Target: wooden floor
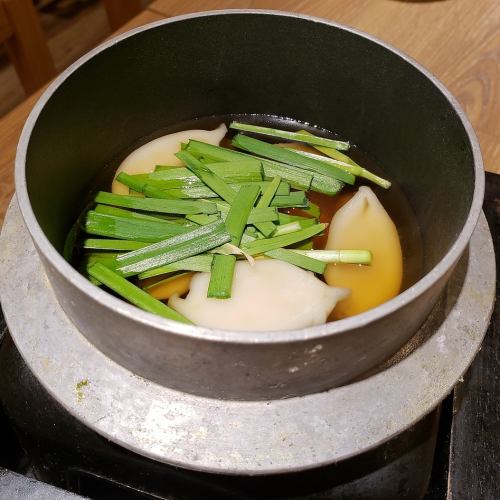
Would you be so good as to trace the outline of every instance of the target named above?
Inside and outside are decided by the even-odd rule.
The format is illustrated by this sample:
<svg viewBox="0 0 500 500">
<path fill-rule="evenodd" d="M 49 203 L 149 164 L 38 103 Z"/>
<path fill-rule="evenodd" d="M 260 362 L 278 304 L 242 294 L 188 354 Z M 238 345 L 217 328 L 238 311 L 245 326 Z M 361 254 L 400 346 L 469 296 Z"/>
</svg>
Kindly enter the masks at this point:
<svg viewBox="0 0 500 500">
<path fill-rule="evenodd" d="M 111 33 L 105 10 L 101 2 L 97 0 L 43 0 L 38 6 L 41 24 L 48 41 L 49 48 L 54 59 L 57 71 L 60 72 L 86 52 L 100 43 Z M 5 53 L 1 51 L 0 56 L 0 117 L 12 109 L 26 98 L 16 73 Z"/>
</svg>

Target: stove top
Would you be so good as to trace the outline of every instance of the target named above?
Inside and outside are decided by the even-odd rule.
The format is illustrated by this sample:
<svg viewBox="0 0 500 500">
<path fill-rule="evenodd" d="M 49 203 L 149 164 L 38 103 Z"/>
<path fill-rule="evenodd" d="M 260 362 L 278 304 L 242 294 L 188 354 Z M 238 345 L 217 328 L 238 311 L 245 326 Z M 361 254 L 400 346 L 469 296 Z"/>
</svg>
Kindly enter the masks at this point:
<svg viewBox="0 0 500 500">
<path fill-rule="evenodd" d="M 429 500 L 450 498 L 457 499 L 498 499 L 498 477 L 496 461 L 500 454 L 498 402 L 499 394 L 497 364 L 499 342 L 496 333 L 499 312 L 496 306 L 482 349 L 464 378 L 442 405 L 409 430 L 374 450 L 336 465 L 302 473 L 249 480 L 241 477 L 216 476 L 168 467 L 140 457 L 113 444 L 85 428 L 63 410 L 34 379 L 15 349 L 0 314 L 0 469 L 0 498 L 33 499 L 64 499 L 89 497 L 95 499 L 122 499 L 167 498 L 173 500 L 199 498 L 279 498 L 358 499 L 422 498 Z M 488 173 L 484 208 L 496 249 L 499 242 L 500 176 Z"/>
</svg>

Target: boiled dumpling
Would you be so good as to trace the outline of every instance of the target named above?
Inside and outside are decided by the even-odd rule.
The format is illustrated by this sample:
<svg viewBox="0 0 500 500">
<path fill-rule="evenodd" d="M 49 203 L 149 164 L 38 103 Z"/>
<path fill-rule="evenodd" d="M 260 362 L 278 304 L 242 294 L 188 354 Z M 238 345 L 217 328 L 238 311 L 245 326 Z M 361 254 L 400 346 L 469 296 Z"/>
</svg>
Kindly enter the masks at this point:
<svg viewBox="0 0 500 500">
<path fill-rule="evenodd" d="M 245 260 L 236 263 L 231 295 L 230 299 L 223 300 L 206 297 L 210 275 L 206 273 L 198 273 L 192 279 L 189 293 L 185 299 L 175 296 L 169 300 L 169 305 L 198 325 L 213 328 L 237 330 L 270 331 L 274 330 L 297 329 L 325 323 L 329 314 L 339 300 L 343 299 L 349 294 L 349 290 L 331 287 L 315 277 L 313 273 L 279 260 L 256 260 L 254 266 Z"/>
<path fill-rule="evenodd" d="M 158 138 L 147 143 L 135 150 L 125 158 L 115 173 L 115 178 L 121 171 L 131 175 L 136 174 L 143 174 L 153 172 L 156 165 L 165 165 L 178 166 L 183 164 L 175 155 L 180 149 L 180 144 L 191 139 L 205 142 L 217 146 L 227 133 L 227 127 L 222 124 L 212 131 L 204 130 L 188 130 L 166 135 Z M 112 184 L 112 192 L 116 194 L 129 194 L 129 188 L 115 179 Z"/>
<path fill-rule="evenodd" d="M 333 216 L 325 249 L 337 250 L 354 249 L 364 249 L 372 251 L 373 257 L 371 266 L 365 266 L 349 264 L 329 264 L 325 272 L 325 279 L 328 285 L 351 288 L 350 296 L 338 304 L 330 319 L 339 319 L 366 311 L 396 296 L 401 288 L 403 264 L 401 246 L 396 226 L 374 193 L 369 187 L 364 186 Z"/>
</svg>

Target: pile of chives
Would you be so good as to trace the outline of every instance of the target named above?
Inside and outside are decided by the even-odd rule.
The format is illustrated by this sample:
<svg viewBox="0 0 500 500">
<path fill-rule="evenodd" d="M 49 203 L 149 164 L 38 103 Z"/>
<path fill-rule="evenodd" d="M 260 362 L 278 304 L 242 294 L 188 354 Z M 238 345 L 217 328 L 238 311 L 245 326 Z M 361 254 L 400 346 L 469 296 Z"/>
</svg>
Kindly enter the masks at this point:
<svg viewBox="0 0 500 500">
<path fill-rule="evenodd" d="M 81 223 L 86 236 L 78 242 L 84 253 L 82 270 L 94 284 L 104 285 L 136 306 L 169 319 L 189 323 L 188 319 L 136 286 L 133 281 L 156 277 L 172 277 L 184 272 L 211 272 L 207 296 L 219 299 L 230 299 L 234 269 L 237 260 L 259 256 L 281 260 L 321 275 L 328 263 L 370 264 L 372 255 L 368 250 L 312 250 L 312 239 L 326 230 L 326 224 L 319 223 L 319 208 L 308 200 L 307 191 L 315 191 L 333 196 L 347 184 L 354 184 L 357 177 L 367 179 L 384 188 L 389 188 L 390 182 L 366 170 L 344 153 L 351 147 L 347 142 L 318 137 L 306 131 L 293 132 L 234 122 L 229 127 L 239 131 L 232 139 L 234 150 L 190 139 L 176 155 L 183 163 L 182 167 L 157 166 L 152 173 L 132 175 L 122 172 L 116 179 L 131 189 L 131 195 L 120 195 L 101 191 L 96 194 L 93 208 L 87 211 Z M 252 136 L 259 135 L 305 143 L 317 150 L 318 154 L 278 146 Z M 283 208 L 300 210 L 301 215 L 283 213 Z"/>
</svg>

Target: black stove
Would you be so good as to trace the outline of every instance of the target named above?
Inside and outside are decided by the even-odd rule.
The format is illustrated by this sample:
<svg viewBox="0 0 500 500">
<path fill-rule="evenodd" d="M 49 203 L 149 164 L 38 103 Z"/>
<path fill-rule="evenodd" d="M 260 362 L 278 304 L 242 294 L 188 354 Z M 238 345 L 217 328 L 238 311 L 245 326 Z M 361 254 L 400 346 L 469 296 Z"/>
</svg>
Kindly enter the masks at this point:
<svg viewBox="0 0 500 500">
<path fill-rule="evenodd" d="M 300 473 L 254 478 L 218 475 L 183 470 L 144 458 L 108 441 L 84 426 L 62 408 L 40 385 L 25 365 L 16 349 L 0 314 L 0 499 L 71 499 L 78 498 L 134 500 L 147 499 L 248 499 L 252 498 L 345 499 L 381 500 L 400 499 L 499 499 L 500 495 L 497 460 L 500 455 L 498 370 L 499 341 L 496 335 L 499 313 L 497 306 L 481 350 L 464 379 L 441 405 L 410 429 L 372 451 L 334 465 Z M 500 176 L 487 174 L 487 187 L 484 208 L 493 237 L 495 248 L 499 248 Z"/>
</svg>

